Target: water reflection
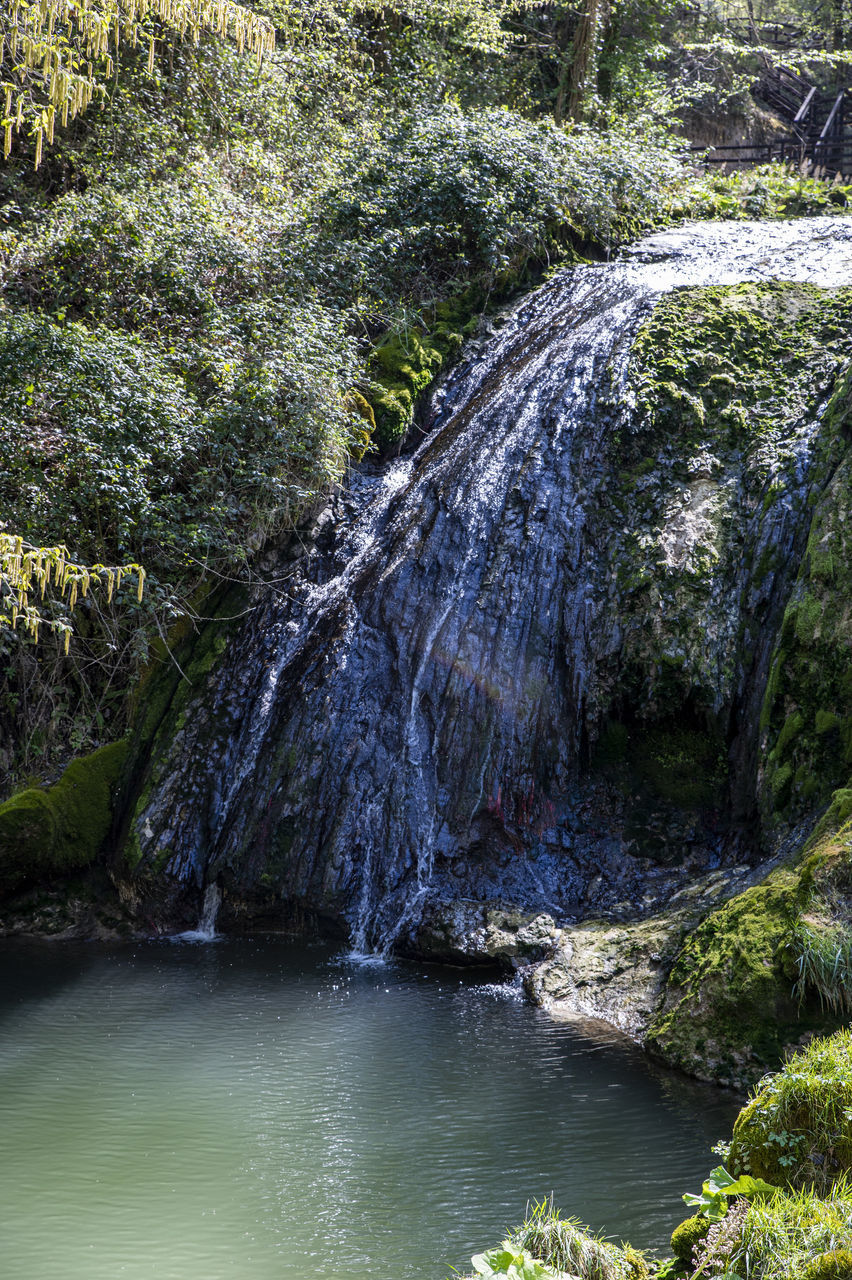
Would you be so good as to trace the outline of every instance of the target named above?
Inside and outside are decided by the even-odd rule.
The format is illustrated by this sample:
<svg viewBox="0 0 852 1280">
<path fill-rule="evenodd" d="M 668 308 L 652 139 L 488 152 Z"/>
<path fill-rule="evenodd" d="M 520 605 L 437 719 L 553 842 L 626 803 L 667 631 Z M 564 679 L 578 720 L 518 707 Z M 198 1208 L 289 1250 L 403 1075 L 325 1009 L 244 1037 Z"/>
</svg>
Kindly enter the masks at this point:
<svg viewBox="0 0 852 1280">
<path fill-rule="evenodd" d="M 0 1109 L 5 1143 L 0 1189 L 6 1211 L 0 1237 L 7 1274 L 51 1280 L 112 1280 L 115 1276 L 215 1280 L 220 1277 L 439 1280 L 522 1216 L 526 1200 L 552 1193 L 562 1208 L 641 1246 L 662 1243 L 681 1214 L 680 1192 L 696 1185 L 713 1160 L 708 1147 L 728 1131 L 736 1103 L 729 1095 L 667 1077 L 621 1040 L 592 1039 L 577 1027 L 555 1024 L 497 985 L 420 965 L 354 966 L 321 947 L 227 940 L 212 947 L 137 944 L 114 948 L 4 944 L 0 951 Z"/>
</svg>

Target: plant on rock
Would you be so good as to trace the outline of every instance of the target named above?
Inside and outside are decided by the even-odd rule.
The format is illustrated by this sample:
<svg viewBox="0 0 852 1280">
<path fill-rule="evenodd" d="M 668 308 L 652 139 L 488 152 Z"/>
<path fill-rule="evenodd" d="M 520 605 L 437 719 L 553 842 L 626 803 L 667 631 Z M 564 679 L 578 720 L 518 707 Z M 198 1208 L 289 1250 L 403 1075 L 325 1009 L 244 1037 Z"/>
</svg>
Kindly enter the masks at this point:
<svg viewBox="0 0 852 1280">
<path fill-rule="evenodd" d="M 814 1189 L 817 1193 L 828 1191 L 838 1179 L 852 1169 L 852 1031 L 846 1029 L 826 1038 L 817 1038 L 790 1060 L 782 1071 L 763 1080 L 735 1123 L 731 1153 L 732 1166 L 792 1187 Z"/>
</svg>

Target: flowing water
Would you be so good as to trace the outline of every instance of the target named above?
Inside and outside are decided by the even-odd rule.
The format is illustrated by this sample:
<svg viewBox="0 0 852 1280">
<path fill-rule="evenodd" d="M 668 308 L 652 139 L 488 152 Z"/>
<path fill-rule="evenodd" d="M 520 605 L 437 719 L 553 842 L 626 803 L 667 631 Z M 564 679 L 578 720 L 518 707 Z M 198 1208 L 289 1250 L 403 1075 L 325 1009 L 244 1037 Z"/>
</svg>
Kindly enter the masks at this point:
<svg viewBox="0 0 852 1280">
<path fill-rule="evenodd" d="M 321 946 L 223 940 L 209 947 L 171 942 L 117 946 L 3 944 L 0 948 L 0 1131 L 4 1137 L 0 1175 L 0 1272 L 11 1280 L 225 1280 L 442 1280 L 522 1217 L 526 1200 L 553 1192 L 558 1206 L 640 1246 L 662 1245 L 685 1211 L 680 1199 L 716 1162 L 709 1145 L 728 1134 L 736 1103 L 730 1095 L 658 1072 L 629 1043 L 554 1024 L 506 988 L 420 965 L 356 965 Z"/>
<path fill-rule="evenodd" d="M 784 280 L 834 286 L 852 280 L 852 219 L 812 219 L 780 224 L 705 224 L 648 237 L 618 262 L 565 270 L 504 315 L 498 332 L 470 347 L 434 407 L 425 441 L 410 459 L 356 474 L 310 556 L 255 597 L 252 613 L 172 738 L 157 748 L 135 823 L 142 876 L 149 870 L 193 899 L 211 879 L 223 883 L 225 902 L 275 897 L 343 919 L 358 947 L 382 951 L 410 938 L 431 895 L 517 902 L 574 919 L 628 902 L 657 910 L 683 883 L 674 871 L 650 882 L 641 858 L 620 835 L 624 819 L 587 787 L 582 755 L 619 699 L 640 697 L 624 687 L 623 672 L 632 662 L 637 689 L 653 686 L 661 655 L 641 650 L 642 635 L 683 632 L 664 656 L 673 668 L 696 652 L 694 666 L 683 666 L 684 700 L 698 686 L 707 692 L 702 714 L 730 727 L 732 772 L 743 793 L 744 825 L 754 804 L 756 722 L 774 634 L 807 529 L 819 401 L 798 421 L 785 422 L 783 402 L 771 457 L 681 457 L 677 466 L 697 478 L 690 487 L 663 457 L 656 476 L 661 508 L 644 529 L 619 504 L 618 439 L 635 428 L 627 369 L 632 341 L 657 298 L 674 288 Z M 620 579 L 654 574 L 655 557 L 668 561 L 663 597 L 627 630 Z M 712 518 L 734 532 L 708 555 L 701 600 L 686 608 L 700 540 L 706 489 Z M 714 830 L 691 836 L 698 871 L 739 856 Z M 635 537 L 649 546 L 647 566 L 630 550 Z"/>
</svg>

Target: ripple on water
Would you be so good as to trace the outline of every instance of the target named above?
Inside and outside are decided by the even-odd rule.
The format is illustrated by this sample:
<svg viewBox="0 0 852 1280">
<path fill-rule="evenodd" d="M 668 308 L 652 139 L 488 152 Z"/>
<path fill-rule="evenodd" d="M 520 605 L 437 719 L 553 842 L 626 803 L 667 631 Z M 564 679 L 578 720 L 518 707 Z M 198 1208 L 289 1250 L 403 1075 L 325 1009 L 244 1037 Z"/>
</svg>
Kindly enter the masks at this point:
<svg viewBox="0 0 852 1280">
<path fill-rule="evenodd" d="M 5 1275 L 50 1280 L 247 1278 L 254 1280 L 432 1280 L 460 1267 L 522 1215 L 528 1199 L 553 1193 L 562 1209 L 642 1245 L 662 1243 L 681 1214 L 680 1192 L 696 1185 L 714 1161 L 708 1147 L 728 1131 L 736 1103 L 727 1095 L 662 1074 L 617 1036 L 607 1043 L 551 1021 L 519 999 L 515 987 L 420 964 L 362 965 L 322 947 L 224 940 L 214 947 L 139 945 L 119 947 L 1 945 L 0 950 L 0 1116 L 5 1140 L 0 1189 L 5 1210 L 0 1238 Z"/>
</svg>

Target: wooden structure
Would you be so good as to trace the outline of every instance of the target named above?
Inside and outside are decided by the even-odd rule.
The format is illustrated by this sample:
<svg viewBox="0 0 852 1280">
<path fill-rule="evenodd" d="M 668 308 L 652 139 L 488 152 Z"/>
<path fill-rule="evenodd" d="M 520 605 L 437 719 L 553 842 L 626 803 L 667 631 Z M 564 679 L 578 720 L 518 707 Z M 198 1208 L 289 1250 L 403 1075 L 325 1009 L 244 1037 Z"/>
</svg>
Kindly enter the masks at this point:
<svg viewBox="0 0 852 1280">
<path fill-rule="evenodd" d="M 713 148 L 705 158 L 705 163 L 737 166 L 746 163 L 761 163 L 775 160 L 798 165 L 808 165 L 826 172 L 852 176 L 852 133 L 847 131 L 849 108 L 852 92 L 847 86 L 824 91 L 807 78 L 788 68 L 767 66 L 753 90 L 755 96 L 768 104 L 789 126 L 789 134 L 766 142 L 737 144 Z"/>
</svg>

